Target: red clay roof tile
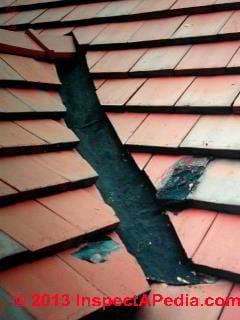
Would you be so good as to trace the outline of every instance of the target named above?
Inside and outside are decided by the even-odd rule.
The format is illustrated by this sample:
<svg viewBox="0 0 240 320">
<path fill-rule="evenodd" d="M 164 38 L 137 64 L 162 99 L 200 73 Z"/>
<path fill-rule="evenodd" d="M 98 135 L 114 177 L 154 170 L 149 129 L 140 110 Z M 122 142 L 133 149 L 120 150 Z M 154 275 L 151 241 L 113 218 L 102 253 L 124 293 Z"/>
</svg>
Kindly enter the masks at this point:
<svg viewBox="0 0 240 320">
<path fill-rule="evenodd" d="M 27 104 L 20 100 L 15 96 L 8 90 L 4 88 L 1 88 L 0 91 L 1 98 L 0 113 L 0 120 L 1 118 L 3 113 L 20 113 L 29 112 L 32 110 L 30 106 L 27 105 Z"/>
<path fill-rule="evenodd" d="M 158 11 L 170 9 L 169 8 L 172 6 L 176 0 L 144 0 L 140 2 L 138 6 L 134 8 L 131 12 L 131 14 L 143 13 L 148 12 Z"/>
<path fill-rule="evenodd" d="M 86 54 L 86 58 L 89 69 L 91 69 L 106 53 L 106 51 L 88 51 Z"/>
<path fill-rule="evenodd" d="M 24 80 L 19 74 L 8 65 L 5 61 L 0 58 L 0 80 L 3 81 L 11 80 L 14 81 L 20 81 Z"/>
<path fill-rule="evenodd" d="M 60 21 L 73 10 L 77 7 L 73 5 L 71 6 L 66 6 L 55 8 L 50 8 L 46 10 L 44 10 L 44 12 L 35 19 L 34 18 L 32 22 L 33 24 L 38 23 L 42 23 L 54 21 Z"/>
<path fill-rule="evenodd" d="M 105 17 L 120 16 L 130 14 L 136 6 L 142 2 L 142 0 L 128 0 L 124 1 L 120 0 L 121 1 L 114 1 L 108 2 L 106 6 L 95 15 L 98 17 Z"/>
<path fill-rule="evenodd" d="M 98 3 L 80 4 L 72 11 L 66 16 L 64 17 L 63 21 L 81 20 L 86 19 L 94 18 L 98 12 L 102 10 L 108 3 L 109 2 L 100 2 Z"/>
<path fill-rule="evenodd" d="M 85 44 L 87 44 L 93 41 L 107 26 L 107 24 L 99 24 L 97 25 L 91 25 L 78 27 L 74 29 L 73 34 L 76 39 L 78 44 L 80 45 Z"/>
<path fill-rule="evenodd" d="M 171 9 L 178 9 L 183 8 L 196 7 L 205 6 L 214 4 L 217 1 L 215 0 L 177 0 L 173 6 L 172 5 Z M 227 0 L 223 0 L 225 1 Z"/>
<path fill-rule="evenodd" d="M 230 320 L 238 319 L 239 317 L 239 313 L 240 311 L 238 306 L 233 305 L 227 306 L 227 304 L 224 308 L 222 313 L 219 319 L 220 320 Z M 233 287 L 229 295 L 229 298 L 234 297 L 236 302 L 236 297 L 237 298 L 237 300 L 240 295 L 240 288 L 239 284 L 236 283 Z M 230 299 L 229 301 L 231 301 Z"/>
<path fill-rule="evenodd" d="M 238 49 L 234 55 L 231 60 L 228 64 L 227 67 L 236 68 L 234 67 L 238 68 L 240 64 L 240 49 Z"/>
<path fill-rule="evenodd" d="M 148 153 L 140 153 L 134 152 L 132 153 L 131 154 L 132 158 L 133 158 L 137 165 L 140 170 L 143 170 L 146 165 L 151 158 L 152 156 L 152 154 Z"/>
<path fill-rule="evenodd" d="M 13 25 L 26 24 L 30 23 L 37 17 L 42 14 L 45 10 L 46 9 L 38 9 L 36 10 L 31 10 L 27 11 L 19 12 L 15 15 L 11 19 L 7 21 L 6 25 Z"/>
<path fill-rule="evenodd" d="M 0 179 L 0 197 L 7 196 L 7 195 L 16 194 L 17 192 L 17 190 L 16 190 L 2 181 Z"/>
<path fill-rule="evenodd" d="M 240 22 L 239 24 L 240 11 L 235 11 L 233 14 L 220 31 L 219 33 L 221 34 L 226 33 L 239 33 L 240 31 Z"/>
</svg>

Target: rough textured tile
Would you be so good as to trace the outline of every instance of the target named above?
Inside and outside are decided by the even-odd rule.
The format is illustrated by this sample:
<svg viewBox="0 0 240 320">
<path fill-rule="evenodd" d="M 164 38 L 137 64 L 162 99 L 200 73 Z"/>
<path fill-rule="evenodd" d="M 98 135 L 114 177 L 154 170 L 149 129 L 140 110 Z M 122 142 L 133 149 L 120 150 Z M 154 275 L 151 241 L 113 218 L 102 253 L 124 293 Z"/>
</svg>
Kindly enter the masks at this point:
<svg viewBox="0 0 240 320">
<path fill-rule="evenodd" d="M 174 227 L 180 241 L 189 259 L 195 252 L 211 226 L 218 213 L 214 211 L 210 211 L 197 209 L 192 209 L 187 209 L 177 213 L 178 214 L 169 212 L 168 211 L 168 215 Z"/>
<path fill-rule="evenodd" d="M 33 306 L 29 303 L 26 310 L 36 319 L 51 319 L 66 320 L 64 319 L 75 320 L 81 318 L 97 310 L 99 307 L 88 306 L 87 303 L 80 307 L 75 303 L 77 295 L 89 297 L 102 297 L 103 295 L 90 283 L 82 277 L 67 264 L 59 258 L 55 256 L 46 258 L 1 272 L 0 279 L 1 287 L 5 289 L 12 296 L 17 296 L 19 293 L 19 288 L 24 288 L 24 292 L 26 296 L 27 301 L 31 301 L 32 295 L 37 293 L 40 295 L 47 293 L 52 296 L 57 293 L 67 293 L 71 298 L 71 302 L 69 306 L 47 306 L 43 308 Z M 59 274 L 61 277 L 62 281 L 59 281 Z M 26 281 L 26 279 L 31 279 L 31 281 Z"/>
<path fill-rule="evenodd" d="M 60 22 L 63 18 L 64 17 L 73 10 L 76 6 L 65 6 L 61 7 L 55 8 L 50 8 L 48 9 L 32 22 L 35 24 L 36 23 L 42 23 L 54 21 L 58 21 Z"/>
<path fill-rule="evenodd" d="M 84 189 L 80 189 L 75 191 L 71 191 L 48 197 L 38 199 L 39 202 L 54 212 L 65 220 L 69 222 L 80 230 L 79 235 L 86 235 L 97 230 L 99 231 L 111 227 L 116 226 L 119 222 L 119 221 L 111 207 L 106 204 L 95 195 L 95 196 Z"/>
<path fill-rule="evenodd" d="M 128 141 L 127 143 L 132 145 L 136 145 L 148 147 L 148 146 L 157 147 L 170 147 L 177 148 L 181 142 L 196 122 L 200 116 L 192 115 L 187 115 L 155 114 L 150 114 L 144 121 L 141 125 L 134 133 Z"/>
<path fill-rule="evenodd" d="M 118 50 L 110 51 L 106 53 L 102 59 L 96 64 L 95 65 L 91 70 L 91 72 L 128 72 L 129 70 L 144 53 L 145 53 L 146 49 L 131 49 L 126 51 Z"/>
<path fill-rule="evenodd" d="M 9 80 L 20 81 L 24 80 L 20 75 L 7 64 L 4 60 L 0 59 L 0 80 Z"/>
<path fill-rule="evenodd" d="M 109 2 L 105 8 L 104 8 L 95 15 L 98 17 L 104 17 L 119 16 L 126 15 L 133 12 L 132 11 L 140 2 L 141 4 L 141 0 L 126 0 L 123 2 L 120 0 L 121 1 L 117 1 Z"/>
<path fill-rule="evenodd" d="M 11 93 L 9 90 L 2 88 L 0 88 L 1 103 L 0 106 L 0 113 L 7 113 L 24 112 L 28 112 L 32 110 L 29 106 L 22 101 L 20 100 L 12 94 Z"/>
<path fill-rule="evenodd" d="M 121 106 L 125 104 L 128 100 L 137 90 L 143 83 L 146 79 L 115 79 L 111 80 L 107 80 L 97 91 L 97 95 L 102 105 L 116 105 Z"/>
<path fill-rule="evenodd" d="M 148 153 L 140 153 L 134 152 L 132 153 L 131 154 L 131 155 L 137 165 L 140 170 L 143 170 L 146 165 L 152 156 L 152 154 Z"/>
<path fill-rule="evenodd" d="M 178 30 L 174 33 L 173 38 L 179 38 L 194 37 L 210 35 L 214 35 L 218 33 L 221 28 L 226 22 L 232 13 L 233 12 L 225 11 L 227 12 L 222 12 L 203 14 L 192 15 L 187 18 Z"/>
<path fill-rule="evenodd" d="M 229 67 L 233 68 L 235 67 L 239 68 L 240 64 L 240 49 L 238 49 L 234 56 L 233 56 L 231 60 L 227 66 L 229 69 Z"/>
<path fill-rule="evenodd" d="M 94 283 L 95 287 L 102 291 L 106 296 L 113 297 L 117 296 L 123 298 L 129 296 L 137 296 L 149 290 L 149 288 L 142 271 L 134 257 L 129 254 L 117 236 L 114 234 L 107 239 L 112 240 L 121 247 L 117 250 L 109 254 L 105 262 L 99 264 L 87 262 L 72 255 L 80 249 L 75 248 L 64 252 L 58 255 L 69 265 L 91 283 Z M 130 277 L 132 281 L 127 281 Z"/>
<path fill-rule="evenodd" d="M 53 120 L 47 120 L 43 119 L 45 120 L 26 120 L 16 121 L 17 124 L 21 127 L 49 143 L 61 143 L 74 141 L 78 141 L 78 139 L 74 133 L 69 129 L 63 126 L 57 122 Z"/>
<path fill-rule="evenodd" d="M 238 10 L 239 11 L 235 11 L 233 15 L 231 17 L 223 27 L 220 31 L 219 33 L 221 34 L 228 33 L 236 33 L 240 32 L 240 11 Z"/>
<path fill-rule="evenodd" d="M 197 77 L 187 90 L 185 92 L 176 104 L 176 106 L 213 107 L 230 107 L 234 100 L 234 99 L 238 94 L 240 90 L 240 75 L 228 75 L 226 76 L 202 77 Z"/>
<path fill-rule="evenodd" d="M 173 106 L 186 89 L 191 83 L 195 77 L 170 77 L 166 78 L 162 78 L 154 78 L 147 80 L 139 90 L 134 95 L 127 103 L 127 105 L 142 106 Z"/>
<path fill-rule="evenodd" d="M 107 115 L 117 134 L 122 143 L 125 143 L 128 139 L 134 132 L 139 126 L 147 116 L 147 114 L 145 113 L 107 113 Z"/>
<path fill-rule="evenodd" d="M 135 32 L 142 26 L 143 22 L 141 21 L 132 21 L 134 22 L 120 23 L 113 23 L 108 25 L 91 43 L 94 44 L 117 43 L 121 43 L 128 42 L 128 41 Z"/>
<path fill-rule="evenodd" d="M 233 56 L 236 51 L 240 45 L 240 41 L 230 41 L 228 42 L 210 43 L 193 45 L 192 47 L 177 66 L 175 70 L 188 69 L 193 69 L 214 68 L 222 68 L 226 66 Z"/>
<path fill-rule="evenodd" d="M 63 21 L 81 20 L 86 19 L 94 18 L 98 12 L 104 8 L 108 3 L 109 2 L 100 2 L 98 3 L 80 4 L 71 12 L 65 17 L 64 17 Z"/>
<path fill-rule="evenodd" d="M 238 215 L 231 215 L 219 213 L 207 234 L 202 241 L 200 246 L 192 258 L 194 263 L 210 267 L 215 269 L 222 270 L 239 274 L 240 270 L 239 258 L 234 249 L 236 245 L 240 240 L 239 234 L 240 218 Z"/>
<path fill-rule="evenodd" d="M 101 24 L 97 25 L 81 26 L 74 29 L 73 33 L 79 45 L 80 44 L 87 44 L 93 41 L 98 35 L 98 34 L 106 28 L 107 24 Z"/>
<path fill-rule="evenodd" d="M 200 179 L 200 182 L 195 190 L 190 194 L 190 198 L 194 200 L 201 201 L 209 202 L 213 204 L 224 204 L 234 206 L 239 206 L 240 202 L 240 191 L 239 187 L 240 171 L 240 162 L 237 160 L 231 160 L 220 159 L 211 161 Z"/>
<path fill-rule="evenodd" d="M 183 45 L 181 46 L 177 46 L 154 48 L 148 49 L 147 51 L 132 68 L 131 71 L 148 71 L 161 70 L 174 69 L 177 64 L 186 53 L 189 50 L 190 46 L 188 45 Z"/>
<path fill-rule="evenodd" d="M 26 251 L 26 249 L 21 245 L 14 240 L 5 233 L 1 231 L 0 232 L 0 259 L 6 258 L 6 257 L 10 256 Z"/>
<path fill-rule="evenodd" d="M 225 306 L 221 315 L 219 319 L 220 320 L 231 320 L 238 319 L 240 314 L 240 310 L 238 305 L 232 305 L 228 306 Z M 231 297 L 237 299 L 240 295 L 240 288 L 239 284 L 235 284 L 229 295 L 230 299 Z M 231 301 L 230 302 L 231 304 Z"/>
<path fill-rule="evenodd" d="M 137 7 L 131 11 L 131 14 L 143 13 L 147 12 L 151 12 L 165 10 L 169 9 L 171 6 L 176 0 L 142 0 L 138 6 L 137 4 Z"/>
<path fill-rule="evenodd" d="M 15 25 L 26 24 L 30 23 L 37 17 L 42 14 L 45 10 L 46 9 L 39 9 L 35 10 L 31 10 L 27 11 L 19 12 L 11 19 L 5 24 L 9 25 Z"/>
<path fill-rule="evenodd" d="M 31 251 L 35 251 L 58 243 L 78 236 L 80 232 L 78 228 L 69 222 L 42 205 L 34 201 L 25 201 L 25 202 L 10 206 L 0 208 L 0 228 L 18 242 Z"/>
<path fill-rule="evenodd" d="M 60 84 L 55 65 L 51 63 L 44 62 L 40 62 L 30 58 L 17 56 L 6 54 L 1 54 L 0 57 L 7 63 L 23 78 L 28 81 L 32 81 L 34 82 L 54 84 Z"/>
<path fill-rule="evenodd" d="M 86 54 L 86 58 L 89 69 L 91 69 L 99 60 L 103 58 L 103 57 L 106 53 L 106 51 L 88 51 Z"/>
<path fill-rule="evenodd" d="M 215 0 L 177 0 L 175 4 L 170 8 L 173 9 L 178 9 L 182 8 L 197 7 L 211 5 L 215 3 L 217 1 Z"/>
<path fill-rule="evenodd" d="M 195 306 L 164 306 L 162 303 L 155 306 L 145 306 L 139 310 L 137 315 L 136 320 L 159 320 L 161 316 L 161 320 L 184 320 L 188 319 L 201 320 L 204 318 L 206 320 L 217 320 L 222 310 L 222 306 L 215 306 L 209 307 L 205 306 L 200 306 L 199 308 Z M 219 297 L 226 298 L 232 287 L 232 283 L 225 281 L 217 281 L 216 283 L 206 284 L 202 284 L 191 286 L 168 286 L 165 284 L 153 284 L 151 293 L 149 299 L 154 295 L 162 295 L 163 297 L 167 297 L 176 298 L 182 294 L 186 297 L 187 294 L 189 298 L 192 297 L 198 297 L 201 302 L 208 297 L 212 297 L 213 299 Z"/>
<path fill-rule="evenodd" d="M 147 164 L 144 170 L 148 176 L 150 180 L 157 190 L 159 186 L 166 173 L 176 162 L 182 158 L 183 158 L 183 156 L 169 155 L 153 155 L 153 156 Z"/>
<path fill-rule="evenodd" d="M 163 18 L 161 19 L 144 21 L 144 22 L 141 28 L 131 37 L 130 42 L 145 41 L 157 40 L 170 38 L 173 33 L 174 33 L 184 20 L 187 16 L 179 16 L 177 17 Z"/>
<path fill-rule="evenodd" d="M 234 150 L 240 150 L 240 134 L 239 130 L 240 122 L 240 116 L 236 115 L 222 116 L 215 115 L 211 116 L 202 116 L 198 122 L 186 137 L 182 143 L 180 147 L 195 148 L 211 149 Z"/>
</svg>

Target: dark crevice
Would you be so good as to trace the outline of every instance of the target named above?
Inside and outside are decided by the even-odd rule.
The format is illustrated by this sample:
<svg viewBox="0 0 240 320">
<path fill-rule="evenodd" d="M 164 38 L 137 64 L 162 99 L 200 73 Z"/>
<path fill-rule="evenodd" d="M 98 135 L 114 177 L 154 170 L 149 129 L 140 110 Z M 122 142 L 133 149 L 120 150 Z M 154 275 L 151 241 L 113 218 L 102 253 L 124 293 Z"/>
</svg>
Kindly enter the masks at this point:
<svg viewBox="0 0 240 320">
<path fill-rule="evenodd" d="M 135 256 L 142 267 L 147 278 L 153 281 L 175 284 L 198 283 L 201 279 L 193 272 L 193 267 L 187 259 L 168 217 L 161 213 L 160 205 L 157 201 L 154 190 L 122 145 L 107 118 L 104 114 L 95 93 L 94 85 L 90 76 L 84 55 L 70 61 L 63 61 L 57 65 L 60 78 L 63 84 L 61 91 L 62 98 L 67 108 L 66 123 L 76 134 L 81 139 L 77 149 L 95 169 L 99 175 L 97 186 L 105 200 L 115 211 L 121 222 L 117 230 L 128 250 Z"/>
</svg>

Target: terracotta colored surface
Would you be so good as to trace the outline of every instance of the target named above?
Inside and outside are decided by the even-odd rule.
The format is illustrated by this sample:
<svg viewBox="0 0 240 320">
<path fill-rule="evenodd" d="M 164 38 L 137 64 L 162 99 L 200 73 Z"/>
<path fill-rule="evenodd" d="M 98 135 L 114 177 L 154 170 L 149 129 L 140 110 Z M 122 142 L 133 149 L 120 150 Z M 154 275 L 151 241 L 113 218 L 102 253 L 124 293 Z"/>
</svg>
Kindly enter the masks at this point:
<svg viewBox="0 0 240 320">
<path fill-rule="evenodd" d="M 7 64 L 4 60 L 0 59 L 0 80 L 23 80 L 23 78 L 14 70 Z"/>
<path fill-rule="evenodd" d="M 17 13 L 18 12 L 8 12 L 4 13 L 1 13 L 0 16 L 0 24 L 3 25 L 7 24 L 8 21 L 14 17 Z M 1 7 L 1 3 L 0 5 Z"/>
<path fill-rule="evenodd" d="M 227 67 L 239 67 L 240 65 L 240 49 L 239 49 L 232 58 Z"/>
<path fill-rule="evenodd" d="M 35 251 L 58 243 L 78 236 L 80 234 L 80 230 L 69 222 L 42 205 L 34 201 L 25 201 L 25 202 L 10 206 L 0 208 L 0 228 L 18 242 L 31 251 Z"/>
<path fill-rule="evenodd" d="M 240 134 L 239 130 L 240 120 L 240 116 L 236 115 L 222 116 L 214 115 L 212 116 L 202 116 L 198 122 L 186 137 L 182 143 L 181 147 L 212 149 L 239 150 L 240 148 Z"/>
<path fill-rule="evenodd" d="M 17 192 L 17 191 L 2 181 L 0 179 L 0 197 L 12 194 L 16 194 Z"/>
<path fill-rule="evenodd" d="M 112 238 L 121 245 L 120 249 L 108 255 L 106 262 L 98 264 L 90 263 L 77 258 L 70 254 L 79 250 L 77 248 L 58 254 L 64 261 L 91 283 L 93 283 L 97 289 L 104 293 L 104 295 L 111 297 L 122 297 L 120 298 L 135 296 L 147 292 L 149 287 L 143 273 L 134 257 L 128 253 L 120 241 Z M 126 280 L 131 278 L 131 281 Z"/>
<path fill-rule="evenodd" d="M 232 12 L 233 11 L 225 11 L 227 12 L 222 12 L 203 14 L 192 15 L 187 18 L 178 30 L 174 33 L 173 38 L 195 37 L 208 35 L 212 35 L 217 34 L 222 27 L 226 22 L 229 17 L 231 16 Z"/>
<path fill-rule="evenodd" d="M 29 132 L 23 128 L 22 128 L 15 123 L 6 121 L 7 122 L 0 122 L 0 129 L 1 133 L 0 138 L 0 148 L 12 147 L 29 146 L 43 145 L 47 143 L 42 139 Z"/>
<path fill-rule="evenodd" d="M 215 68 L 227 67 L 226 66 L 233 56 L 236 51 L 240 45 L 240 41 L 230 41 L 228 42 L 213 43 L 205 44 L 201 44 L 193 45 L 189 51 L 183 58 L 179 64 L 177 65 L 176 70 L 187 69 L 192 69 Z"/>
<path fill-rule="evenodd" d="M 141 124 L 147 116 L 147 114 L 145 113 L 112 113 L 108 112 L 107 115 L 117 134 L 122 143 L 126 143 L 126 142 Z"/>
<path fill-rule="evenodd" d="M 237 160 L 231 160 L 220 159 L 210 162 L 201 178 L 200 182 L 197 187 L 190 195 L 191 198 L 195 200 L 203 201 L 220 204 L 228 204 L 234 206 L 234 205 L 238 206 L 239 204 L 240 188 L 239 190 L 240 167 L 240 162 Z"/>
<path fill-rule="evenodd" d="M 139 4 L 135 9 L 131 11 L 131 14 L 137 13 L 141 13 L 157 11 L 166 10 L 170 8 L 171 6 L 175 1 L 176 0 L 144 0 L 139 3 Z"/>
<path fill-rule="evenodd" d="M 137 165 L 140 170 L 143 170 L 145 166 L 148 162 L 152 156 L 152 154 L 148 153 L 140 153 L 134 152 L 132 153 L 131 154 L 132 158 L 133 158 Z"/>
<path fill-rule="evenodd" d="M 138 29 L 142 26 L 143 22 L 141 21 L 133 21 L 135 22 L 121 23 L 113 23 L 108 25 L 91 43 L 94 44 L 115 43 L 121 43 L 128 42 Z"/>
<path fill-rule="evenodd" d="M 34 19 L 33 23 L 40 23 L 54 21 L 60 21 L 73 10 L 76 6 L 63 6 L 65 7 L 52 8 L 48 9 L 38 17 L 39 18 Z"/>
<path fill-rule="evenodd" d="M 239 11 L 235 11 L 231 17 L 220 31 L 219 33 L 221 34 L 226 33 L 239 33 L 240 31 L 240 19 L 239 21 L 240 15 L 240 11 L 238 10 Z"/>
<path fill-rule="evenodd" d="M 108 227 L 112 227 L 117 225 L 119 221 L 111 207 L 107 205 L 95 195 L 91 194 L 84 189 L 78 189 L 80 190 L 66 192 L 61 194 L 43 198 L 38 199 L 39 202 L 65 220 L 70 222 L 73 226 L 78 228 L 80 230 L 79 235 L 83 235 L 88 234 L 97 230 L 102 230 Z"/>
<path fill-rule="evenodd" d="M 169 155 L 153 155 L 153 156 L 147 164 L 144 170 L 148 176 L 150 180 L 156 189 L 158 189 L 160 183 L 167 172 L 176 162 L 180 160 L 183 156 Z"/>
<path fill-rule="evenodd" d="M 134 96 L 128 101 L 127 105 L 144 106 L 173 106 L 186 89 L 191 83 L 194 79 L 194 77 L 164 77 L 160 78 L 154 78 L 147 80 Z"/>
<path fill-rule="evenodd" d="M 95 17 L 98 12 L 105 7 L 108 3 L 109 2 L 100 2 L 98 3 L 80 4 L 80 5 L 76 7 L 76 8 L 65 17 L 64 17 L 63 21 L 79 20 L 88 19 Z"/>
<path fill-rule="evenodd" d="M 148 49 L 147 51 L 132 68 L 131 71 L 148 71 L 157 70 L 174 69 L 177 64 L 186 53 L 189 49 L 191 46 L 187 45 L 183 45 L 181 46 L 177 46 L 154 48 Z"/>
<path fill-rule="evenodd" d="M 64 105 L 63 104 L 59 94 L 57 91 L 53 91 L 49 90 L 47 91 L 35 89 L 13 88 L 9 89 L 8 89 L 12 95 L 19 99 L 21 101 L 33 110 L 38 111 L 64 111 L 66 110 Z"/>
<path fill-rule="evenodd" d="M 1 101 L 0 108 L 0 112 L 6 113 L 19 112 L 28 112 L 32 110 L 29 106 L 20 100 L 12 94 L 11 93 L 9 90 L 2 88 L 0 90 Z"/>
<path fill-rule="evenodd" d="M 220 320 L 232 320 L 237 319 L 239 318 L 239 314 L 240 310 L 238 305 L 231 305 L 229 306 L 225 306 L 221 315 L 219 319 Z M 239 298 L 240 294 L 240 288 L 239 284 L 235 284 L 229 295 L 229 297 L 231 297 L 235 298 L 235 301 L 237 300 L 236 298 Z"/>
<path fill-rule="evenodd" d="M 57 293 L 62 294 L 67 292 L 71 298 L 70 306 L 58 306 L 38 307 L 28 306 L 28 311 L 36 318 L 40 320 L 67 320 L 76 320 L 94 311 L 98 308 L 85 305 L 80 307 L 76 305 L 76 296 L 102 297 L 102 294 L 90 283 L 83 278 L 74 270 L 58 257 L 54 256 L 31 263 L 26 264 L 0 273 L 0 285 L 3 288 L 13 296 L 17 296 L 19 292 L 20 288 L 24 288 L 24 292 L 28 301 L 31 301 L 32 294 L 39 293 L 41 296 L 47 292 L 51 296 Z M 61 282 L 59 279 L 59 275 L 61 275 Z M 31 279 L 31 281 L 26 281 L 26 279 Z"/>
<path fill-rule="evenodd" d="M 31 23 L 31 21 L 32 21 L 40 15 L 46 10 L 43 9 L 36 9 L 38 10 L 34 10 L 19 12 L 11 19 L 5 24 L 9 25 L 13 25 L 26 24 Z"/>
<path fill-rule="evenodd" d="M 181 142 L 196 122 L 200 116 L 194 115 L 182 115 L 160 114 L 150 114 L 144 121 L 140 126 L 134 133 L 127 142 L 128 144 L 145 146 L 162 147 L 170 147 L 177 148 Z"/>
<path fill-rule="evenodd" d="M 94 85 L 96 89 L 99 89 L 101 86 L 105 81 L 105 79 L 97 79 L 99 80 L 94 80 Z"/>
<path fill-rule="evenodd" d="M 223 307 L 221 306 L 215 306 L 209 307 L 205 306 L 201 306 L 197 308 L 196 306 L 166 306 L 160 305 L 153 307 L 149 307 L 147 306 L 140 309 L 136 318 L 136 320 L 185 320 L 187 319 L 202 320 L 203 318 L 207 320 L 217 320 Z M 155 295 L 159 294 L 165 297 L 170 297 L 175 298 L 182 294 L 187 295 L 188 293 L 188 297 L 195 297 L 199 298 L 201 303 L 209 296 L 214 298 L 221 297 L 226 298 L 231 289 L 232 285 L 230 282 L 224 281 L 217 281 L 216 283 L 208 284 L 201 284 L 193 286 L 168 286 L 164 284 L 153 284 L 151 288 L 152 288 L 151 295 L 155 294 Z"/>
<path fill-rule="evenodd" d="M 120 106 L 125 104 L 128 100 L 137 90 L 140 86 L 144 83 L 145 79 L 114 79 L 112 80 L 107 80 L 97 91 L 97 95 L 102 105 L 118 105 Z"/>
<path fill-rule="evenodd" d="M 107 6 L 101 10 L 95 15 L 98 17 L 102 17 L 117 16 L 126 15 L 132 13 L 133 9 L 139 4 L 140 4 L 142 0 L 127 0 L 123 1 L 119 0 L 121 1 L 114 1 L 107 4 Z"/>
<path fill-rule="evenodd" d="M 81 155 L 77 152 L 71 150 L 69 151 L 64 151 L 44 153 L 40 154 L 32 155 L 32 159 L 37 162 L 41 164 L 42 166 L 54 171 L 55 172 L 70 181 L 75 181 L 87 179 L 97 177 L 97 175 L 93 168 L 89 165 L 87 161 L 81 157 Z"/>
<path fill-rule="evenodd" d="M 106 51 L 88 51 L 86 54 L 86 58 L 89 69 L 93 67 L 106 53 Z"/>
<path fill-rule="evenodd" d="M 130 68 L 134 65 L 141 56 L 145 53 L 146 49 L 133 49 L 131 50 L 127 50 L 127 52 L 119 50 L 110 51 L 101 59 L 100 60 L 91 70 L 91 72 L 128 72 Z"/>
<path fill-rule="evenodd" d="M 201 77 L 197 77 L 195 80 L 182 96 L 177 103 L 176 106 L 195 106 L 210 107 L 214 106 L 219 107 L 226 107 L 231 106 L 235 98 L 238 94 L 240 90 L 240 75 L 225 75 L 227 76 Z"/>
<path fill-rule="evenodd" d="M 198 7 L 202 6 L 211 5 L 215 3 L 217 1 L 213 0 L 177 0 L 173 6 L 172 5 L 171 9 L 176 9 L 192 7 Z M 223 0 L 225 1 L 227 0 Z"/>
<path fill-rule="evenodd" d="M 6 54 L 1 54 L 0 57 L 2 59 L 7 63 L 23 78 L 28 81 L 38 82 L 43 83 L 47 83 L 60 84 L 57 73 L 55 65 L 50 63 L 43 62 L 39 62 L 35 60 L 30 58 L 17 56 Z"/>
<path fill-rule="evenodd" d="M 204 265 L 215 269 L 224 270 L 238 274 L 240 269 L 239 260 L 238 256 L 233 248 L 235 248 L 236 244 L 239 243 L 239 235 L 240 217 L 237 215 L 231 215 L 219 213 L 213 224 L 196 252 L 193 257 L 193 262 L 199 264 Z"/>
<path fill-rule="evenodd" d="M 180 241 L 188 257 L 190 259 L 198 248 L 201 242 L 214 222 L 214 220 L 217 216 L 217 212 L 197 209 L 186 209 L 176 214 L 174 213 L 168 212 L 168 215 L 174 227 Z"/>
<path fill-rule="evenodd" d="M 141 41 L 154 40 L 165 39 L 170 38 L 173 33 L 174 33 L 184 20 L 185 20 L 186 16 L 180 16 L 176 17 L 165 18 L 154 20 L 144 21 L 142 27 L 131 37 L 130 41 L 133 42 Z"/>
<path fill-rule="evenodd" d="M 63 126 L 57 122 L 49 119 L 50 120 L 26 120 L 16 121 L 17 124 L 21 127 L 40 138 L 47 142 L 51 144 L 54 143 L 61 143 L 74 141 L 78 141 L 78 139 L 74 133 L 69 129 Z"/>
<path fill-rule="evenodd" d="M 67 34 L 71 32 L 74 28 L 72 27 L 65 27 L 61 28 L 57 28 L 45 29 L 40 33 L 43 35 L 50 35 L 50 34 L 59 36 Z"/>
<path fill-rule="evenodd" d="M 98 34 L 106 28 L 107 24 L 101 24 L 97 25 L 93 25 L 77 27 L 78 28 L 74 29 L 73 33 L 79 45 L 80 44 L 87 44 L 94 40 L 98 35 Z"/>
</svg>

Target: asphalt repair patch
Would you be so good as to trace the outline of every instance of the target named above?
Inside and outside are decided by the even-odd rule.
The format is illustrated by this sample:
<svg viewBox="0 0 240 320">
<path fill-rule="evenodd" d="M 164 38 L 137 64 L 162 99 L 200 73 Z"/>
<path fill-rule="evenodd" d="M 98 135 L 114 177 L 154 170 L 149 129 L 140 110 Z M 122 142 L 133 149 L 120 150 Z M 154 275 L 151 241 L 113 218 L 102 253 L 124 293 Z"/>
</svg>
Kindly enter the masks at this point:
<svg viewBox="0 0 240 320">
<path fill-rule="evenodd" d="M 155 192 L 124 148 L 121 143 L 107 118 L 104 114 L 97 98 L 94 85 L 89 73 L 85 57 L 80 55 L 75 60 L 65 62 L 60 60 L 57 67 L 62 84 L 61 95 L 67 110 L 66 123 L 80 139 L 77 149 L 95 169 L 99 175 L 97 186 L 106 202 L 114 209 L 121 222 L 117 231 L 130 253 L 134 255 L 143 269 L 147 278 L 152 281 L 178 285 L 190 283 L 194 284 L 202 281 L 196 274 L 191 263 L 187 259 L 182 247 L 170 222 L 168 216 L 161 214 L 160 206 L 155 196 Z"/>
</svg>

